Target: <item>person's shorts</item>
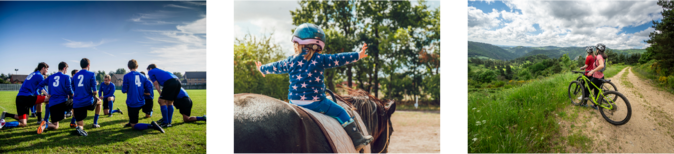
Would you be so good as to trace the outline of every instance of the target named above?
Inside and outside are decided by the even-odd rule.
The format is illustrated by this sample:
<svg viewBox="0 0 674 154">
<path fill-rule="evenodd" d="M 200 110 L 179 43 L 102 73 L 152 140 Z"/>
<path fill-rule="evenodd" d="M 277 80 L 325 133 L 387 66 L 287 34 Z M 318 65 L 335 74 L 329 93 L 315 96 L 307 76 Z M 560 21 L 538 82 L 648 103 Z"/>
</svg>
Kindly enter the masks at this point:
<svg viewBox="0 0 674 154">
<path fill-rule="evenodd" d="M 193 106 L 192 100 L 188 97 L 185 97 L 175 100 L 173 105 L 178 109 L 179 109 L 181 114 L 188 116 L 191 116 L 191 110 Z"/>
<path fill-rule="evenodd" d="M 17 110 L 17 115 L 20 117 L 25 114 L 29 114 L 30 112 L 30 108 L 32 108 L 34 106 L 37 99 L 37 97 L 35 96 L 17 96 L 15 101 Z"/>
<path fill-rule="evenodd" d="M 129 123 L 132 124 L 137 124 L 139 119 L 139 113 L 142 107 L 135 108 L 129 107 L 127 106 L 129 119 Z"/>
<path fill-rule="evenodd" d="M 97 103 L 92 103 L 92 105 L 87 106 L 79 108 L 73 108 L 74 116 L 74 118 L 77 120 L 75 121 L 80 121 L 84 120 L 87 116 L 87 110 L 91 111 L 95 110 L 96 104 Z"/>
<path fill-rule="evenodd" d="M 145 99 L 145 105 L 142 106 L 142 111 L 145 113 L 152 112 L 153 104 L 154 106 L 153 101 L 153 99 Z"/>
<path fill-rule="evenodd" d="M 50 110 L 51 115 L 50 115 L 52 123 L 53 122 L 55 122 L 63 120 L 65 116 L 63 113 L 72 109 L 72 102 L 68 103 L 68 101 L 62 103 L 54 105 L 49 108 Z"/>
<path fill-rule="evenodd" d="M 45 102 L 46 96 L 40 95 L 38 95 L 35 103 L 36 105 L 41 103 L 44 102 Z"/>
<path fill-rule="evenodd" d="M 169 101 L 174 101 L 180 92 L 181 88 L 181 84 L 179 80 L 175 78 L 172 78 L 163 83 L 165 84 L 164 85 L 162 89 L 162 93 L 161 93 L 159 98 L 162 99 Z"/>
<path fill-rule="evenodd" d="M 103 98 L 103 109 L 110 109 L 109 102 L 110 104 L 109 99 L 111 97 L 107 97 Z M 114 101 L 113 102 L 114 104 Z"/>
</svg>

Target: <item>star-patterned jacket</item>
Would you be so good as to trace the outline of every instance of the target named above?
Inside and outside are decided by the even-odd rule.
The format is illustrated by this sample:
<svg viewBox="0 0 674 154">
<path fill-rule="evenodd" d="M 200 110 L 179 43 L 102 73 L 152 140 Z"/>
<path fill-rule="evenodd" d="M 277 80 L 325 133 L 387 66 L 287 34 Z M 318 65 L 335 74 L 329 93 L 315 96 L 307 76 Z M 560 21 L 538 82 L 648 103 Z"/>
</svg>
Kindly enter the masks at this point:
<svg viewBox="0 0 674 154">
<path fill-rule="evenodd" d="M 359 52 L 353 52 L 334 54 L 321 54 L 315 53 L 309 61 L 304 59 L 304 55 L 306 55 L 306 48 L 300 55 L 296 56 L 294 55 L 280 61 L 262 65 L 260 69 L 264 74 L 282 74 L 289 73 L 290 81 L 288 99 L 290 100 L 311 101 L 316 102 L 320 101 L 325 97 L 324 70 L 328 68 L 338 67 L 357 62 L 359 58 Z"/>
</svg>

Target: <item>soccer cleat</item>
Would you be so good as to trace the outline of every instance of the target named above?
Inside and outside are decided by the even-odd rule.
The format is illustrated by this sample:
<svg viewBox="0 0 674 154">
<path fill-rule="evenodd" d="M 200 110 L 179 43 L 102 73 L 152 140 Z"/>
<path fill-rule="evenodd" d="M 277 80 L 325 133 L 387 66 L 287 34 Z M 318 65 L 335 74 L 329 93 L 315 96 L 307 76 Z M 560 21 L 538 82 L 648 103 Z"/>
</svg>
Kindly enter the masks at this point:
<svg viewBox="0 0 674 154">
<path fill-rule="evenodd" d="M 108 117 L 112 117 L 112 114 L 108 114 Z"/>
<path fill-rule="evenodd" d="M 206 120 L 206 115 L 203 116 L 204 120 Z"/>
<path fill-rule="evenodd" d="M 159 124 L 157 124 L 154 120 L 151 124 L 154 129 L 158 130 L 163 133 L 165 133 L 165 132 Z"/>
<path fill-rule="evenodd" d="M 30 117 L 36 117 L 36 113 L 31 113 Z"/>
<path fill-rule="evenodd" d="M 118 107 L 116 110 L 121 114 L 123 115 L 122 109 L 121 111 Z"/>
<path fill-rule="evenodd" d="M 164 128 L 172 127 L 172 125 L 170 124 L 162 124 L 160 125 L 163 129 Z"/>
<path fill-rule="evenodd" d="M 46 130 L 45 126 L 46 128 L 46 121 L 42 121 L 39 126 L 37 130 L 37 134 L 42 134 L 44 130 Z"/>
<path fill-rule="evenodd" d="M 42 120 L 40 118 L 37 122 L 38 125 L 41 124 Z"/>
<path fill-rule="evenodd" d="M 125 127 L 131 127 L 131 125 L 132 124 L 128 123 L 123 126 Z"/>
<path fill-rule="evenodd" d="M 92 128 L 100 128 L 101 126 L 97 124 L 92 124 Z"/>
<path fill-rule="evenodd" d="M 4 119 L 0 119 L 0 130 L 4 127 L 6 123 Z"/>
<path fill-rule="evenodd" d="M 157 120 L 156 122 L 160 125 L 162 125 L 164 120 L 162 119 L 164 118 Z"/>
<path fill-rule="evenodd" d="M 76 130 L 80 136 L 87 136 L 88 135 L 86 131 L 85 131 L 79 127 L 77 127 Z"/>
<path fill-rule="evenodd" d="M 76 128 L 78 126 L 76 124 L 72 123 L 70 124 L 70 128 Z"/>
</svg>

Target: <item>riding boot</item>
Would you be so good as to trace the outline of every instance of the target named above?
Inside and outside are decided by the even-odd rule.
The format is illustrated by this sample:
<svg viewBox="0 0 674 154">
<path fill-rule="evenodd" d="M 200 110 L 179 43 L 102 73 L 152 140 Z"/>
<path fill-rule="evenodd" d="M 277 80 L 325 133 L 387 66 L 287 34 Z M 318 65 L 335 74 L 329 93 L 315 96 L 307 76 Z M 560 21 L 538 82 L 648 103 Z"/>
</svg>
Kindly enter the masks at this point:
<svg viewBox="0 0 674 154">
<path fill-rule="evenodd" d="M 373 137 L 369 135 L 367 136 L 363 136 L 359 130 L 355 122 L 351 122 L 351 123 L 345 126 L 344 128 L 349 136 L 351 138 L 355 148 L 358 151 L 370 143 L 373 139 Z"/>
</svg>

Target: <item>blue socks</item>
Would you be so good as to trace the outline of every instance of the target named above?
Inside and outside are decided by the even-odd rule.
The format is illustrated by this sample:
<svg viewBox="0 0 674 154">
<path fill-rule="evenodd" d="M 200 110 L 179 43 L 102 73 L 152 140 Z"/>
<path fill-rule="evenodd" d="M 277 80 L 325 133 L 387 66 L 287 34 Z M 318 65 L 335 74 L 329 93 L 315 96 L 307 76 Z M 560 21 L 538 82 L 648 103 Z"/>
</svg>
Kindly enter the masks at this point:
<svg viewBox="0 0 674 154">
<path fill-rule="evenodd" d="M 174 110 L 174 109 L 173 105 L 167 105 L 168 111 L 168 124 L 171 124 L 172 122 L 172 118 Z"/>
<path fill-rule="evenodd" d="M 204 117 L 196 117 L 197 121 L 206 121 L 206 118 Z"/>
<path fill-rule="evenodd" d="M 49 119 L 48 121 L 50 115 L 50 111 L 49 107 L 46 107 L 45 116 L 43 120 L 47 123 L 49 123 Z"/>
<path fill-rule="evenodd" d="M 6 122 L 4 127 L 7 128 L 12 128 L 17 127 L 19 126 L 19 122 L 18 121 L 14 121 L 12 122 Z"/>
<path fill-rule="evenodd" d="M 137 124 L 133 127 L 133 128 L 137 130 L 144 130 L 152 127 L 151 126 L 150 124 L 139 123 Z"/>
<path fill-rule="evenodd" d="M 75 124 L 76 122 L 76 118 L 74 116 L 70 119 L 72 119 L 71 122 L 71 124 Z"/>
<path fill-rule="evenodd" d="M 161 109 L 162 115 L 163 123 L 168 123 L 168 109 L 166 105 L 162 105 L 164 106 L 160 106 L 160 111 Z"/>
<path fill-rule="evenodd" d="M 94 120 L 94 124 L 98 124 L 99 114 L 95 114 Z"/>
</svg>

